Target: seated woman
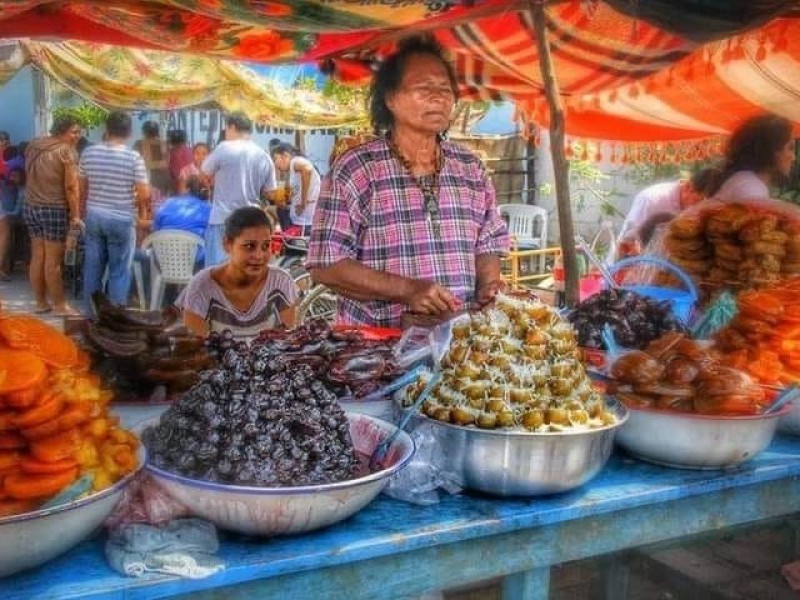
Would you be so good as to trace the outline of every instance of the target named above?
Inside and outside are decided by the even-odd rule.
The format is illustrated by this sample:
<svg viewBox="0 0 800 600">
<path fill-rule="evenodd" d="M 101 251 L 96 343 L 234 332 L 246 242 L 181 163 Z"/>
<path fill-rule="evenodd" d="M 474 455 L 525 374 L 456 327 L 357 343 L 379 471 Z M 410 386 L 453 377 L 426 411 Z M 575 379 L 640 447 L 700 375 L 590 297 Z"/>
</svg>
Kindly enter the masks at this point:
<svg viewBox="0 0 800 600">
<path fill-rule="evenodd" d="M 244 207 L 234 211 L 225 222 L 224 247 L 229 257 L 228 262 L 207 268 L 196 274 L 176 304 L 183 310 L 185 327 L 198 334 L 204 336 L 213 331 L 219 332 L 230 330 L 236 339 L 248 341 L 264 330 L 281 327 L 290 328 L 295 326 L 298 295 L 294 281 L 285 271 L 269 266 L 272 226 L 269 217 L 258 207 Z"/>
</svg>

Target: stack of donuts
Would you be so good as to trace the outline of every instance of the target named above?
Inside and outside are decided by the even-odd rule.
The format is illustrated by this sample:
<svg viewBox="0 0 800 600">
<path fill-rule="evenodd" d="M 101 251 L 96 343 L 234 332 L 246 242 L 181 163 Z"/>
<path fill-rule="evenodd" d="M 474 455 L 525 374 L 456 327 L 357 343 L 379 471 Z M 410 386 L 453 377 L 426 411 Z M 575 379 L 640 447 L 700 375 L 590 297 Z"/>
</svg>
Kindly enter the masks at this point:
<svg viewBox="0 0 800 600">
<path fill-rule="evenodd" d="M 671 222 L 664 244 L 670 260 L 694 277 L 704 290 L 712 297 L 717 290 L 724 288 L 760 288 L 786 276 L 800 273 L 800 220 L 775 203 L 775 207 L 761 203 L 710 203 L 681 215 Z"/>
</svg>

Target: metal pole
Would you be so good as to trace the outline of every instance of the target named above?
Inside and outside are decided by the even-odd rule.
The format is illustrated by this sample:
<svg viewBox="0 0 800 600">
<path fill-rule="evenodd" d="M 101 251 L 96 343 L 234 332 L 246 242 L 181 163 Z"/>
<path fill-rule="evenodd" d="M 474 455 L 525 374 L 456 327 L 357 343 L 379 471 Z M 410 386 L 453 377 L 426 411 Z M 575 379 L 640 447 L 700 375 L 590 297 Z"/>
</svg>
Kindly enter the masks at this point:
<svg viewBox="0 0 800 600">
<path fill-rule="evenodd" d="M 578 284 L 577 257 L 569 187 L 569 165 L 565 153 L 565 120 L 558 82 L 554 72 L 549 43 L 547 35 L 545 6 L 543 0 L 530 0 L 529 5 L 534 25 L 540 67 L 550 114 L 550 147 L 554 171 L 560 238 L 565 270 L 565 297 L 567 306 L 574 306 L 578 299 Z"/>
</svg>

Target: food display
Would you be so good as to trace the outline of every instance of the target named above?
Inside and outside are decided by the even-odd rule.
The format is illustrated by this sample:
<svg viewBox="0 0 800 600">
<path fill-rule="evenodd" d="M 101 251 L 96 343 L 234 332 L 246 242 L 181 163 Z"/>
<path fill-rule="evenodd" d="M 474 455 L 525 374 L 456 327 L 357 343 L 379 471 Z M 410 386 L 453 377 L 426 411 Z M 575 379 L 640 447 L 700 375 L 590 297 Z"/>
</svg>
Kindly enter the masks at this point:
<svg viewBox="0 0 800 600">
<path fill-rule="evenodd" d="M 669 259 L 695 278 L 708 297 L 713 297 L 717 290 L 727 288 L 760 288 L 771 284 L 785 276 L 800 273 L 800 218 L 795 207 L 778 202 L 770 203 L 705 202 L 679 216 L 671 222 L 664 243 Z"/>
<path fill-rule="evenodd" d="M 95 358 L 95 368 L 113 388 L 118 400 L 138 400 L 149 397 L 157 385 L 165 386 L 169 395 L 187 390 L 198 381 L 198 373 L 212 365 L 212 358 L 207 350 L 203 339 L 189 332 L 181 325 L 178 312 L 172 309 L 161 311 L 144 311 L 116 306 L 98 292 L 93 299 L 98 320 L 87 324 L 84 334 Z"/>
<path fill-rule="evenodd" d="M 610 289 L 601 291 L 577 305 L 568 317 L 577 333 L 578 344 L 583 348 L 604 349 L 602 334 L 605 324 L 610 326 L 617 343 L 623 347 L 641 349 L 665 333 L 674 331 L 681 332 L 685 331 L 685 326 L 672 312 L 668 303 L 659 302 L 630 290 L 618 289 Z"/>
<path fill-rule="evenodd" d="M 620 401 L 632 408 L 654 408 L 710 415 L 750 415 L 758 413 L 766 401 L 765 392 L 751 377 L 742 371 L 722 364 L 711 347 L 679 333 L 669 333 L 648 345 L 645 350 L 635 350 L 622 355 L 612 363 L 610 374 L 618 384 L 613 390 Z"/>
<path fill-rule="evenodd" d="M 362 397 L 378 389 L 403 373 L 396 363 L 391 342 L 379 339 L 368 339 L 364 332 L 357 330 L 336 330 L 323 320 L 316 320 L 304 324 L 290 331 L 280 330 L 269 330 L 261 333 L 255 344 L 268 345 L 278 351 L 289 365 L 309 365 L 319 379 L 340 398 L 347 396 Z M 212 334 L 212 340 L 220 340 L 220 348 L 227 349 L 234 344 L 232 338 L 224 334 Z"/>
<path fill-rule="evenodd" d="M 347 417 L 336 401 L 336 395 L 316 378 L 310 365 L 293 365 L 274 345 L 257 342 L 249 346 L 219 337 L 213 341 L 214 351 L 221 355 L 219 368 L 203 371 L 199 381 L 162 415 L 160 423 L 144 431 L 143 438 L 153 466 L 191 478 L 228 484 L 272 487 L 322 484 L 352 479 L 361 473 L 362 465 L 351 442 Z"/>
<path fill-rule="evenodd" d="M 135 435 L 119 427 L 117 418 L 109 415 L 107 406 L 113 394 L 101 385 L 99 378 L 88 371 L 89 360 L 68 337 L 35 318 L 25 315 L 0 315 L 0 517 L 35 510 L 51 497 L 80 478 L 89 477 L 93 491 L 105 489 L 137 468 L 138 440 Z"/>
<path fill-rule="evenodd" d="M 552 308 L 538 301 L 520 299 L 501 295 L 492 308 L 463 317 L 452 326 L 452 342 L 442 360 L 443 376 L 423 405 L 422 412 L 430 418 L 463 426 L 472 426 L 484 429 L 501 429 L 540 432 L 595 428 L 614 423 L 617 417 L 606 409 L 603 397 L 595 391 L 578 357 L 576 333 L 572 326 L 561 318 Z M 425 377 L 406 389 L 404 403 L 411 405 L 426 384 Z"/>
<path fill-rule="evenodd" d="M 736 298 L 737 314 L 730 323 L 715 334 L 714 339 L 716 348 L 722 355 L 721 360 L 725 365 L 745 371 L 762 384 L 783 385 L 800 383 L 800 278 L 782 282 L 778 287 L 756 291 L 741 292 Z"/>
</svg>

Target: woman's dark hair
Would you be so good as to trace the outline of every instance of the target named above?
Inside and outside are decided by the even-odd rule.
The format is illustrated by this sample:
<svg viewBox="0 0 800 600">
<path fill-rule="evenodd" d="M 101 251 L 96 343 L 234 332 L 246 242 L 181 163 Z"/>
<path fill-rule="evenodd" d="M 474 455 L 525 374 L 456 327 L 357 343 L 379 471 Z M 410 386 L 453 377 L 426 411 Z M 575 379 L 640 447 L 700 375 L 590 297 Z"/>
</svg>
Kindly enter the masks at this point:
<svg viewBox="0 0 800 600">
<path fill-rule="evenodd" d="M 260 208 L 253 206 L 238 208 L 226 219 L 224 229 L 224 236 L 226 240 L 233 241 L 242 234 L 245 229 L 253 227 L 266 227 L 272 232 L 272 222 L 264 211 Z"/>
<path fill-rule="evenodd" d="M 73 127 L 80 124 L 79 123 L 76 117 L 70 114 L 63 114 L 55 117 L 49 133 L 53 136 L 60 136 L 65 134 Z"/>
<path fill-rule="evenodd" d="M 204 201 L 208 201 L 209 197 L 209 191 L 199 176 L 195 175 L 191 175 L 186 180 L 187 189 L 190 194 Z"/>
<path fill-rule="evenodd" d="M 9 142 L 10 144 L 10 135 L 7 131 L 3 130 L 0 130 L 0 142 Z"/>
<path fill-rule="evenodd" d="M 243 112 L 238 111 L 230 114 L 226 117 L 226 126 L 231 127 L 242 133 L 251 133 L 253 129 L 253 125 L 251 119 Z"/>
<path fill-rule="evenodd" d="M 169 144 L 174 145 L 179 145 L 186 144 L 188 140 L 187 134 L 185 130 L 170 130 L 168 133 L 168 140 Z"/>
<path fill-rule="evenodd" d="M 394 124 L 394 117 L 388 107 L 386 101 L 389 96 L 399 90 L 409 59 L 416 55 L 429 55 L 439 60 L 445 68 L 455 98 L 458 98 L 458 86 L 455 71 L 451 63 L 447 59 L 441 46 L 431 36 L 414 36 L 402 40 L 398 45 L 398 50 L 384 60 L 373 77 L 369 93 L 369 108 L 371 124 L 375 133 L 379 135 L 386 131 L 391 130 Z"/>
<path fill-rule="evenodd" d="M 793 130 L 791 121 L 773 114 L 765 114 L 750 118 L 737 127 L 728 141 L 721 175 L 709 194 L 712 195 L 719 191 L 725 181 L 736 172 L 746 170 L 758 173 L 767 172 L 771 173 L 775 171 L 775 155 L 793 138 Z"/>
<path fill-rule="evenodd" d="M 704 197 L 708 197 L 717 190 L 714 189 L 722 175 L 721 169 L 717 167 L 706 167 L 695 172 L 689 177 L 689 182 L 693 190 Z"/>
<path fill-rule="evenodd" d="M 157 122 L 150 120 L 144 122 L 141 129 L 143 135 L 147 138 L 155 138 L 160 137 L 160 128 Z"/>
<path fill-rule="evenodd" d="M 79 156 L 82 154 L 85 149 L 91 145 L 90 142 L 86 136 L 81 136 L 78 141 L 76 145 L 76 150 Z"/>
<path fill-rule="evenodd" d="M 126 113 L 122 111 L 112 111 L 107 115 L 106 122 L 106 131 L 108 135 L 119 138 L 127 138 L 131 135 L 132 127 L 131 117 Z"/>
</svg>

